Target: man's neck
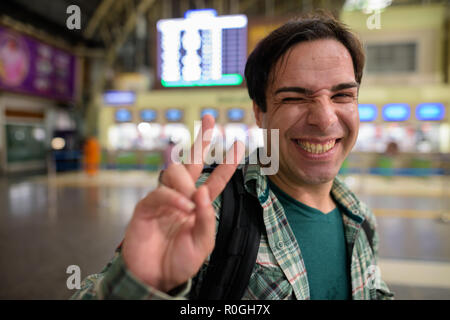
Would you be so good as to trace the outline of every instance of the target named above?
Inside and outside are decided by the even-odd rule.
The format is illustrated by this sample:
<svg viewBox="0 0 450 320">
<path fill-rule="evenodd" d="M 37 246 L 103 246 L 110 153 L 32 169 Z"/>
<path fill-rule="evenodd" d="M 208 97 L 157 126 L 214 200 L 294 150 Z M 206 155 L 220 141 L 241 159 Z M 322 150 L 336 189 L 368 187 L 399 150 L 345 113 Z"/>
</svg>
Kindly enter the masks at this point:
<svg viewBox="0 0 450 320">
<path fill-rule="evenodd" d="M 327 213 L 333 210 L 336 206 L 331 196 L 331 188 L 333 184 L 333 181 L 321 184 L 308 185 L 304 184 L 296 184 L 294 185 L 290 182 L 285 180 L 277 175 L 268 176 L 272 183 L 273 183 L 287 194 L 298 201 L 313 208 L 317 209 L 324 213 Z"/>
</svg>

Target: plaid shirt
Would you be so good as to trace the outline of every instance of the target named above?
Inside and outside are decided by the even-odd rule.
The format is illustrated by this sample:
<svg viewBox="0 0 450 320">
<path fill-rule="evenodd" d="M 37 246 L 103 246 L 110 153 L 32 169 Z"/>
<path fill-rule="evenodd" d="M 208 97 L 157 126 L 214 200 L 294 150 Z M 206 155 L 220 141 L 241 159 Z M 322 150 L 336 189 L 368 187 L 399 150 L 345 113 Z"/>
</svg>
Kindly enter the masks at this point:
<svg viewBox="0 0 450 320">
<path fill-rule="evenodd" d="M 248 165 L 244 171 L 245 189 L 258 198 L 263 208 L 263 216 L 265 228 L 261 235 L 261 240 L 256 263 L 247 288 L 242 299 L 289 299 L 308 300 L 310 296 L 307 273 L 299 246 L 286 218 L 283 207 L 269 187 L 267 177 L 260 174 L 260 167 L 256 165 Z M 335 178 L 331 192 L 334 199 L 343 210 L 343 220 L 345 237 L 350 264 L 352 299 L 358 300 L 371 299 L 393 299 L 393 295 L 381 279 L 377 263 L 378 235 L 376 231 L 376 221 L 373 214 L 343 183 L 339 178 Z M 196 276 L 175 292 L 168 294 L 159 291 L 144 284 L 132 275 L 126 267 L 122 258 L 119 248 L 111 262 L 98 274 L 89 276 L 83 281 L 81 289 L 73 295 L 72 299 L 183 299 L 194 297 L 198 294 L 208 263 L 208 258 Z M 361 224 L 366 218 L 374 231 L 372 250 Z M 213 202 L 218 222 L 221 203 L 221 195 Z M 203 174 L 196 184 L 200 186 L 207 178 L 208 174 Z"/>
</svg>

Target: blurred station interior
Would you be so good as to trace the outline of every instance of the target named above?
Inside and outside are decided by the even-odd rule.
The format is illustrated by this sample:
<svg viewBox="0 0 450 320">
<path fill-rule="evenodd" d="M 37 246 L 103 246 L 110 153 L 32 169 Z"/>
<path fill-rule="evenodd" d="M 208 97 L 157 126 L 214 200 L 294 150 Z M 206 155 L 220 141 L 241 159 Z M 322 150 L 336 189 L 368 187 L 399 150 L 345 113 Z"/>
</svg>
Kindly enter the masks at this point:
<svg viewBox="0 0 450 320">
<path fill-rule="evenodd" d="M 229 146 L 236 138 L 246 140 L 249 152 L 263 144 L 263 137 L 255 122 L 243 75 L 246 58 L 259 40 L 288 19 L 317 8 L 328 9 L 362 38 L 367 57 L 359 99 L 360 131 L 355 147 L 341 168 L 341 175 L 358 196 L 371 207 L 378 219 L 380 238 L 380 266 L 383 278 L 399 299 L 450 299 L 450 29 L 450 1 L 416 0 L 371 1 L 349 0 L 88 0 L 1 0 L 0 5 L 0 240 L 0 299 L 66 299 L 74 293 L 66 285 L 68 265 L 79 265 L 83 278 L 102 269 L 120 242 L 137 201 L 156 186 L 158 172 L 164 165 L 164 153 L 170 141 L 189 145 L 196 130 L 195 123 L 205 113 L 212 113 L 216 119 L 215 141 L 222 140 Z"/>
</svg>

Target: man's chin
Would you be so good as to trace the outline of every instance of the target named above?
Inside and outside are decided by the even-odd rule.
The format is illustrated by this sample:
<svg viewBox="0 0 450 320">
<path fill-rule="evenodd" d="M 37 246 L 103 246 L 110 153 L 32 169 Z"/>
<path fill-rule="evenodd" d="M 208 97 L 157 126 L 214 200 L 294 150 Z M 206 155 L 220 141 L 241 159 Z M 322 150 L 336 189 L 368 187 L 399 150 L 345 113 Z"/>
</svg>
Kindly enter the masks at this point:
<svg viewBox="0 0 450 320">
<path fill-rule="evenodd" d="M 283 181 L 288 181 L 294 185 L 298 185 L 307 186 L 307 185 L 316 186 L 332 183 L 339 172 L 339 168 L 333 167 L 324 168 L 324 167 L 319 168 L 317 167 L 299 168 L 287 167 L 287 170 L 283 170 L 281 166 L 278 174 Z"/>
<path fill-rule="evenodd" d="M 338 172 L 334 173 L 335 172 L 319 172 L 321 173 L 314 174 L 308 173 L 310 174 L 302 174 L 298 176 L 298 178 L 303 184 L 312 185 L 320 185 L 329 183 L 333 181 L 336 176 Z"/>
<path fill-rule="evenodd" d="M 334 180 L 334 177 L 328 178 L 330 177 L 315 177 L 313 178 L 306 179 L 303 181 L 305 184 L 312 185 L 316 185 L 314 186 L 323 185 L 329 183 Z"/>
</svg>

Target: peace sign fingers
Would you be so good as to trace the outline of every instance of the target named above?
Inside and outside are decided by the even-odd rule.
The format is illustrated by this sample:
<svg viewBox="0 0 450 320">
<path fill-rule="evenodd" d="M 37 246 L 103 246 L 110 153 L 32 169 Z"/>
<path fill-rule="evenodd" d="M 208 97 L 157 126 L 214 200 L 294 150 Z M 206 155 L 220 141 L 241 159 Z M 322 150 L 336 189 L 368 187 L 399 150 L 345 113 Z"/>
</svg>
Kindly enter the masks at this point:
<svg viewBox="0 0 450 320">
<path fill-rule="evenodd" d="M 236 141 L 228 151 L 226 155 L 225 163 L 221 164 L 215 168 L 208 178 L 204 185 L 208 187 L 209 194 L 212 201 L 222 192 L 226 185 L 233 175 L 242 158 L 245 153 L 245 146 L 241 141 Z"/>
<path fill-rule="evenodd" d="M 195 141 L 190 150 L 187 163 L 183 164 L 185 170 L 182 170 L 181 166 L 172 165 L 162 176 L 162 183 L 173 188 L 189 197 L 191 197 L 195 191 L 194 185 L 200 176 L 204 166 L 204 160 L 210 144 L 215 123 L 214 118 L 210 115 L 205 115 L 202 119 L 202 126 L 200 131 L 197 136 Z M 228 151 L 225 158 L 225 162 L 216 167 L 209 177 L 205 184 L 207 186 L 211 201 L 215 199 L 222 191 L 234 173 L 242 158 L 245 152 L 245 145 L 241 142 L 235 142 Z"/>
<path fill-rule="evenodd" d="M 211 142 L 213 130 L 215 125 L 215 121 L 213 116 L 206 114 L 202 119 L 202 125 L 198 134 L 195 141 L 190 150 L 190 157 L 188 163 L 185 164 L 185 167 L 192 177 L 193 181 L 197 181 L 203 169 L 205 156 L 209 148 Z"/>
</svg>

